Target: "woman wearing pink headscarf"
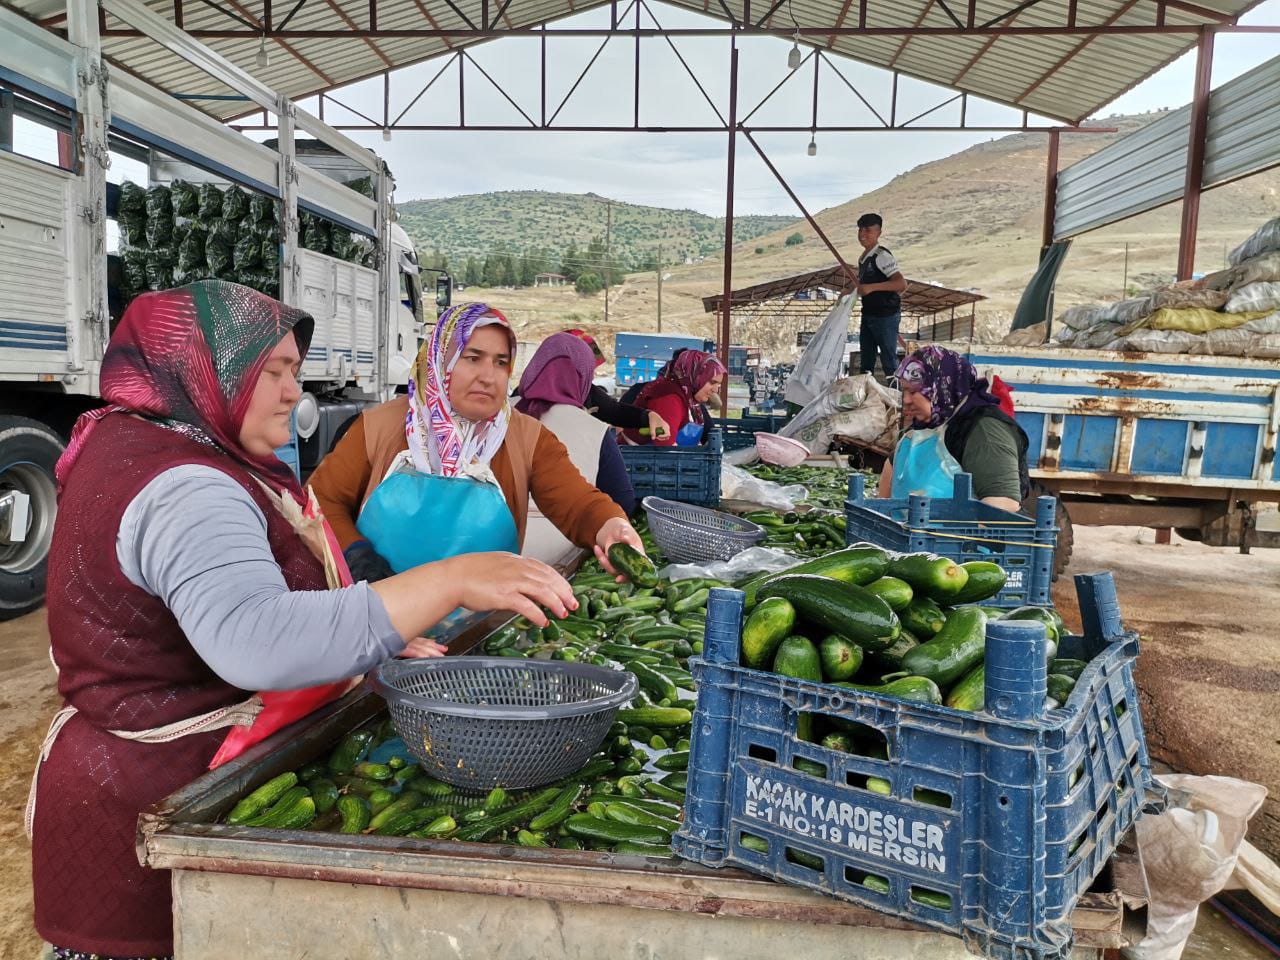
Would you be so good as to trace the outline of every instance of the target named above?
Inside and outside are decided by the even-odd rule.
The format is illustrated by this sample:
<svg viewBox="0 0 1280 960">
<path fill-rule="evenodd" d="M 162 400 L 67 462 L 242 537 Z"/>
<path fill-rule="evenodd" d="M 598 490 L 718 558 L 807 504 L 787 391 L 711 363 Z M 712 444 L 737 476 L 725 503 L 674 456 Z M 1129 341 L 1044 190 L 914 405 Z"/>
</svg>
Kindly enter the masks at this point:
<svg viewBox="0 0 1280 960">
<path fill-rule="evenodd" d="M 537 419 L 563 443 L 573 465 L 587 482 L 607 495 L 627 514 L 635 508 L 635 496 L 612 429 L 586 411 L 585 404 L 592 387 L 592 376 L 596 365 L 592 348 L 581 339 L 569 333 L 557 333 L 543 342 L 521 375 L 520 396 L 515 410 Z M 522 555 L 552 563 L 565 557 L 575 547 L 531 501 Z"/>
<path fill-rule="evenodd" d="M 660 377 L 643 388 L 636 401 L 636 405 L 655 412 L 669 425 L 670 431 L 665 438 L 652 440 L 653 445 L 670 446 L 675 445 L 677 436 L 682 428 L 691 423 L 704 425 L 705 416 L 702 405 L 718 392 L 726 373 L 725 367 L 717 358 L 703 351 L 689 349 L 676 356 Z M 626 431 L 625 436 L 632 444 L 646 444 L 651 440 L 633 431 Z"/>
</svg>

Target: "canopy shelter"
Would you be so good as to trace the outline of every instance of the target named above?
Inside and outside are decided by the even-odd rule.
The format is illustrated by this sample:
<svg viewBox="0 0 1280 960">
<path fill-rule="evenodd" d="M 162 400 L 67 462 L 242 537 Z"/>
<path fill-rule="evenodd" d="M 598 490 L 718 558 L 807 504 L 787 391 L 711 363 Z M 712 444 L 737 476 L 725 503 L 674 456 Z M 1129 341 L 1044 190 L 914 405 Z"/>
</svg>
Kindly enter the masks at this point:
<svg viewBox="0 0 1280 960">
<path fill-rule="evenodd" d="M 729 302 L 731 320 L 767 319 L 796 329 L 798 338 L 812 331 L 830 311 L 836 299 L 854 291 L 855 282 L 843 266 L 834 266 L 768 281 L 731 291 Z M 902 295 L 902 337 L 922 341 L 971 339 L 974 331 L 975 305 L 986 297 L 971 291 L 956 290 L 916 280 L 908 280 L 908 288 Z M 703 298 L 705 312 L 720 314 L 724 305 L 723 293 Z"/>
</svg>

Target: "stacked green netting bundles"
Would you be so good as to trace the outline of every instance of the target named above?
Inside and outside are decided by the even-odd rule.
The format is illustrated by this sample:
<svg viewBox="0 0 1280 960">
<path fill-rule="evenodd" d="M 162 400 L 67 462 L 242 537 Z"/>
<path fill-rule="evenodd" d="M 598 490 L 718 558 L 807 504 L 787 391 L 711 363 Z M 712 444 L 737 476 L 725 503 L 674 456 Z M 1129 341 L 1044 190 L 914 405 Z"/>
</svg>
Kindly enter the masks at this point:
<svg viewBox="0 0 1280 960">
<path fill-rule="evenodd" d="M 244 284 L 272 296 L 279 296 L 280 250 L 279 212 L 277 201 L 234 185 L 224 189 L 210 183 L 196 185 L 177 179 L 170 184 L 145 188 L 127 181 L 121 185 L 117 214 L 120 231 L 120 254 L 125 292 L 128 297 L 147 290 L 158 290 L 210 278 L 225 279 Z M 367 267 L 374 263 L 373 242 L 306 211 L 300 214 L 300 246 Z M 373 193 L 371 181 L 366 178 L 348 185 L 369 197 Z"/>
</svg>

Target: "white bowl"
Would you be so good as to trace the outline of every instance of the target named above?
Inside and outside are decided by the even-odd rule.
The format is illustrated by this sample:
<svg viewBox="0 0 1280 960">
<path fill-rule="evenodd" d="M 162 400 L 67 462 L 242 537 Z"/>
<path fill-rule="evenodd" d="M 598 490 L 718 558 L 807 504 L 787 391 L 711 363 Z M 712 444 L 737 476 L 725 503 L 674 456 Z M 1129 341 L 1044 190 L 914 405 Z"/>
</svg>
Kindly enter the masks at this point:
<svg viewBox="0 0 1280 960">
<path fill-rule="evenodd" d="M 798 466 L 810 457 L 810 450 L 805 444 L 793 439 L 766 432 L 757 432 L 755 436 L 757 453 L 764 462 L 786 467 Z"/>
</svg>

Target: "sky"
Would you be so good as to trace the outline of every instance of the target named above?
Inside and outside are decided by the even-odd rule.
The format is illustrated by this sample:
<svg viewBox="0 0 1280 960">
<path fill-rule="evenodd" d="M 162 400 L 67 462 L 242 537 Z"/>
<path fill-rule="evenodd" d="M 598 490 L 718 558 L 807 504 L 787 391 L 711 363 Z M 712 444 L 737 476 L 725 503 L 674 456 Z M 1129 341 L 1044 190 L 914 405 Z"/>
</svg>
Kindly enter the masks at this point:
<svg viewBox="0 0 1280 960">
<path fill-rule="evenodd" d="M 726 136 L 722 134 L 431 133 L 403 131 L 386 143 L 379 134 L 350 134 L 386 157 L 397 179 L 397 201 L 504 190 L 540 190 L 597 194 L 624 202 L 695 210 L 720 217 L 725 213 Z M 808 133 L 759 135 L 761 145 L 810 211 L 833 206 L 881 186 L 902 172 L 992 138 L 992 133 L 886 133 L 818 135 L 816 156 L 807 156 Z M 716 122 L 715 115 L 663 40 L 642 41 L 642 124 L 703 124 Z M 633 44 L 612 39 L 556 122 L 631 124 Z M 512 37 L 471 49 L 474 57 L 530 114 L 537 116 L 538 41 Z M 1099 116 L 1180 107 L 1192 98 L 1195 59 L 1193 50 L 1099 112 Z M 745 139 L 738 139 L 735 214 L 797 213 L 793 204 Z M 740 44 L 740 117 L 787 74 L 788 43 L 772 38 L 750 38 Z M 1280 53 L 1280 34 L 1220 35 L 1216 41 L 1213 81 L 1215 87 Z M 727 113 L 727 42 L 717 38 L 677 38 L 674 42 L 713 100 Z M 755 117 L 756 124 L 806 123 L 812 106 L 812 70 L 806 63 Z M 566 93 L 601 41 L 575 38 L 550 42 L 548 100 Z M 449 72 L 404 115 L 407 123 L 456 123 L 457 82 Z M 520 116 L 469 67 L 467 122 L 518 123 Z M 842 74 L 878 109 L 887 114 L 889 72 L 835 56 Z M 438 61 L 404 69 L 393 75 L 392 116 L 399 114 L 439 69 Z M 900 85 L 899 117 L 913 115 L 947 99 L 953 94 L 931 85 L 904 79 Z M 872 118 L 834 74 L 822 73 L 823 109 Z M 371 117 L 382 114 L 382 83 L 378 79 L 334 93 L 337 98 Z M 1019 112 L 970 99 L 968 122 L 1017 124 Z M 651 6 L 662 27 L 704 26 L 711 22 L 695 13 L 656 3 Z M 1266 0 L 1240 22 L 1280 25 L 1280 0 Z M 598 10 L 559 22 L 564 25 L 602 26 L 608 12 Z M 336 123 L 343 112 L 328 105 L 325 118 Z"/>
</svg>

